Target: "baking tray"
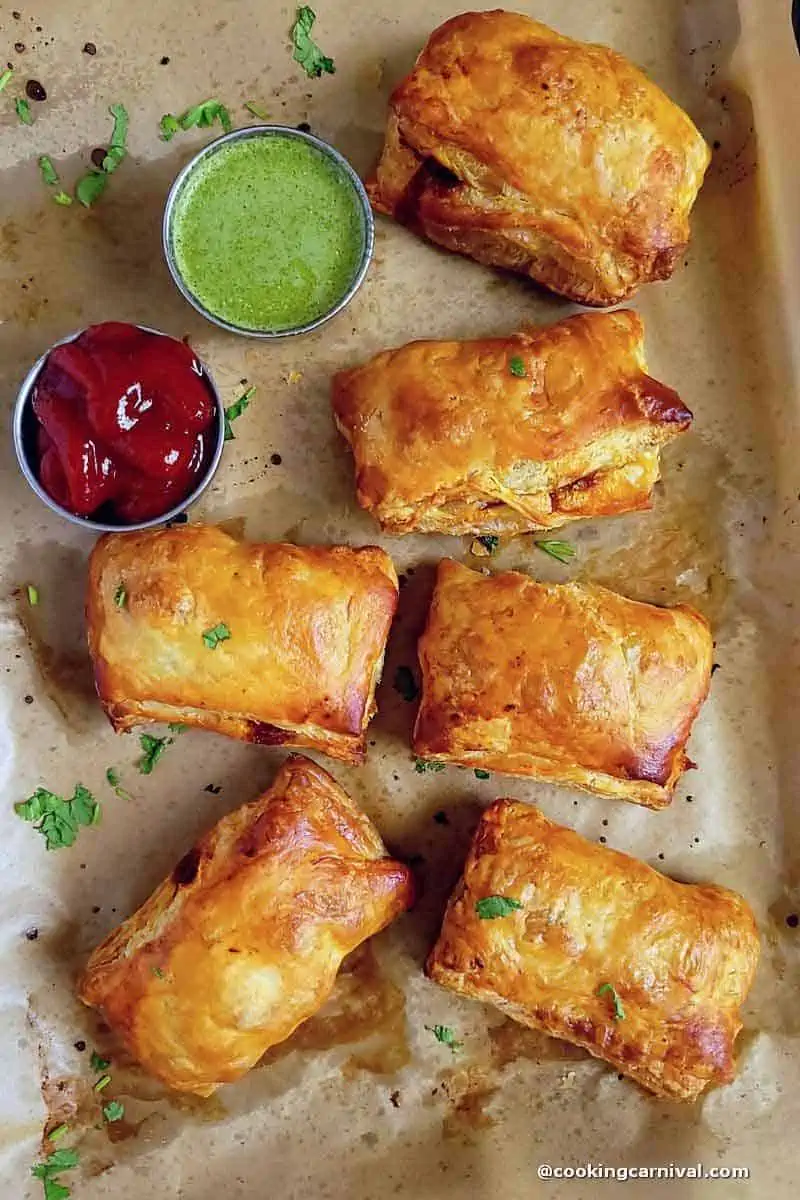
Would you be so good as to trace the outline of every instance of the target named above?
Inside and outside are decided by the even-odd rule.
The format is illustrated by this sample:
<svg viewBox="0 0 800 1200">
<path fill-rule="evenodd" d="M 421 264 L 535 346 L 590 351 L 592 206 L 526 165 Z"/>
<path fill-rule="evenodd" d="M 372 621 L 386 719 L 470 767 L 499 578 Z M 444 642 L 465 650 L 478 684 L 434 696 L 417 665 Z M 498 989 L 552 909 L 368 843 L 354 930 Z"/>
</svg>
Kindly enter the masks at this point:
<svg viewBox="0 0 800 1200">
<path fill-rule="evenodd" d="M 320 0 L 315 35 L 337 64 L 337 74 L 310 82 L 292 61 L 286 33 L 294 10 L 268 0 L 211 5 L 21 0 L 0 9 L 4 54 L 49 91 L 31 129 L 18 124 L 9 103 L 0 112 L 0 392 L 7 411 L 29 364 L 59 335 L 108 317 L 142 322 L 191 339 L 230 403 L 247 381 L 259 390 L 194 518 L 216 521 L 249 538 L 383 544 L 405 579 L 364 768 L 325 763 L 375 820 L 393 851 L 414 860 L 424 888 L 418 907 L 351 959 L 330 1005 L 246 1078 L 207 1101 L 171 1097 L 116 1057 L 113 1075 L 126 1120 L 94 1129 L 88 1051 L 108 1040 L 72 994 L 75 977 L 90 948 L 151 891 L 202 829 L 268 784 L 284 753 L 187 731 L 148 778 L 135 774 L 138 739 L 113 735 L 94 698 L 83 633 L 83 580 L 92 538 L 52 516 L 27 488 L 14 466 L 10 438 L 2 442 L 2 594 L 0 990 L 0 1174 L 13 1196 L 40 1196 L 40 1184 L 28 1176 L 48 1116 L 86 1127 L 74 1197 L 260 1197 L 267 1188 L 287 1197 L 590 1197 L 605 1185 L 585 1180 L 539 1180 L 540 1165 L 747 1167 L 751 1180 L 716 1184 L 719 1196 L 794 1197 L 792 1130 L 800 1113 L 799 836 L 794 818 L 800 766 L 797 599 L 800 574 L 800 362 L 799 67 L 789 4 L 772 0 L 541 0 L 515 6 L 575 37 L 609 43 L 645 68 L 695 119 L 716 151 L 693 216 L 693 243 L 673 279 L 640 292 L 651 372 L 676 388 L 696 414 L 694 429 L 667 450 L 654 511 L 569 528 L 579 554 L 569 568 L 549 560 L 525 538 L 508 543 L 492 564 L 552 579 L 589 578 L 650 602 L 690 601 L 713 621 L 718 669 L 689 748 L 699 767 L 682 781 L 671 809 L 656 813 L 550 786 L 459 771 L 417 775 L 408 744 L 414 709 L 391 686 L 398 665 L 411 665 L 436 561 L 445 554 L 470 562 L 468 539 L 382 537 L 354 504 L 351 463 L 329 417 L 329 375 L 381 348 L 421 336 L 470 337 L 559 319 L 572 309 L 515 279 L 439 251 L 380 219 L 376 256 L 365 286 L 349 309 L 317 334 L 266 345 L 228 335 L 201 321 L 171 286 L 159 250 L 160 214 L 170 181 L 208 134 L 189 133 L 167 145 L 158 141 L 158 118 L 215 94 L 244 122 L 243 100 L 255 99 L 275 121 L 308 122 L 365 173 L 380 150 L 388 95 L 434 27 L 458 9 L 442 0 Z M 763 940 L 762 964 L 745 1011 L 737 1080 L 689 1109 L 651 1098 L 600 1063 L 429 984 L 420 971 L 480 808 L 499 794 L 535 801 L 551 816 L 686 880 L 711 880 L 741 890 L 756 911 Z M 130 154 L 93 210 L 59 209 L 44 195 L 35 159 L 48 152 L 70 183 L 109 134 L 108 104 L 121 100 L 131 111 Z M 105 801 L 102 823 L 54 855 L 11 808 L 39 784 L 67 790 L 79 779 Z M 425 1028 L 450 1023 L 466 1045 L 456 1056 Z M 108 765 L 120 770 L 135 799 L 116 800 L 104 782 Z M 672 1196 L 713 1195 L 710 1182 L 672 1179 Z M 632 1180 L 624 1195 L 652 1197 L 657 1183 Z M 18 589 L 36 583 L 42 603 L 31 610 Z"/>
</svg>

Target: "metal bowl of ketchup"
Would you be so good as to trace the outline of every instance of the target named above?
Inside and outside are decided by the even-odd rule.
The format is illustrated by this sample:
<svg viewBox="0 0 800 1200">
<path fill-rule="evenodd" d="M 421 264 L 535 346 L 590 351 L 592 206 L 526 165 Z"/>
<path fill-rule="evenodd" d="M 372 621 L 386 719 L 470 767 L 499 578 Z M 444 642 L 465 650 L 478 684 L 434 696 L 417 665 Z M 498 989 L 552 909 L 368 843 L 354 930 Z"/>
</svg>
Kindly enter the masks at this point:
<svg viewBox="0 0 800 1200">
<path fill-rule="evenodd" d="M 144 325 L 108 322 L 85 328 L 55 343 L 32 367 L 21 386 L 13 415 L 13 438 L 20 469 L 33 490 L 50 509 L 81 527 L 101 532 L 148 529 L 174 519 L 198 499 L 216 473 L 224 446 L 224 407 L 208 369 L 185 343 Z"/>
</svg>

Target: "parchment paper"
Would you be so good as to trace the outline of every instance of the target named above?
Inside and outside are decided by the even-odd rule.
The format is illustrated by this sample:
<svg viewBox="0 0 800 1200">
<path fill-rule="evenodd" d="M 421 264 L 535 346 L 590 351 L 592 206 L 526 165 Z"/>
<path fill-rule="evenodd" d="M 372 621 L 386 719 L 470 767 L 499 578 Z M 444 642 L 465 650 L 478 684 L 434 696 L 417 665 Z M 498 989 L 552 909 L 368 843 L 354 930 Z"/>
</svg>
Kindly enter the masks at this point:
<svg viewBox="0 0 800 1200">
<path fill-rule="evenodd" d="M 276 121 L 308 122 L 366 172 L 380 148 L 388 95 L 436 24 L 459 9 L 447 0 L 319 0 L 315 37 L 336 62 L 337 75 L 310 82 L 291 60 L 286 34 L 294 11 L 271 0 L 186 3 L 15 0 L 0 7 L 2 56 L 48 89 L 31 129 L 17 123 L 8 93 L 0 98 L 0 394 L 8 415 L 25 369 L 57 336 L 105 318 L 140 321 L 192 339 L 230 404 L 245 381 L 259 388 L 212 487 L 191 518 L 225 522 L 247 538 L 383 544 L 406 577 L 364 768 L 324 763 L 366 808 L 395 852 L 415 859 L 424 890 L 418 908 L 353 958 L 330 1006 L 242 1081 L 203 1103 L 168 1096 L 112 1051 L 112 1094 L 126 1104 L 125 1121 L 102 1128 L 88 1055 L 113 1043 L 71 996 L 75 977 L 90 948 L 149 893 L 202 829 L 267 785 L 284 754 L 195 732 L 182 733 L 149 778 L 137 775 L 138 738 L 114 736 L 94 699 L 82 632 L 85 561 L 93 540 L 48 512 L 17 473 L 9 436 L 2 442 L 2 638 L 0 972 L 0 1172 L 8 1197 L 42 1194 L 29 1175 L 45 1124 L 66 1120 L 80 1136 L 81 1170 L 64 1177 L 77 1197 L 377 1197 L 590 1197 L 618 1184 L 537 1180 L 539 1164 L 749 1166 L 751 1182 L 664 1183 L 677 1196 L 795 1197 L 796 1129 L 800 1115 L 799 837 L 793 817 L 800 763 L 797 615 L 800 428 L 799 60 L 792 41 L 788 0 L 533 0 L 517 6 L 572 36 L 609 43 L 641 65 L 692 113 L 716 152 L 693 216 L 693 244 L 671 282 L 645 288 L 635 303 L 646 319 L 651 372 L 677 388 L 696 415 L 693 431 L 668 450 L 654 512 L 569 527 L 579 555 L 569 568 L 549 560 L 525 538 L 509 543 L 491 566 L 521 568 L 545 579 L 590 578 L 651 602 L 691 601 L 714 621 L 718 670 L 689 749 L 699 768 L 686 776 L 669 811 L 658 813 L 557 788 L 451 769 L 433 776 L 415 774 L 408 741 L 414 710 L 391 687 L 397 665 L 412 665 L 435 562 L 446 553 L 471 563 L 468 539 L 383 537 L 354 503 L 351 464 L 329 416 L 328 381 L 331 371 L 414 336 L 480 336 L 562 318 L 571 308 L 512 278 L 438 251 L 380 219 L 375 260 L 364 288 L 347 311 L 318 334 L 266 345 L 221 333 L 193 313 L 171 285 L 160 256 L 159 219 L 170 179 L 209 134 L 197 131 L 160 143 L 158 118 L 215 94 L 245 123 L 244 99 L 256 100 Z M 549 815 L 686 880 L 712 880 L 741 890 L 756 911 L 763 939 L 763 962 L 747 1007 L 736 1082 L 689 1109 L 654 1100 L 598 1062 L 434 987 L 420 971 L 481 806 L 501 794 L 538 802 Z M 92 211 L 54 206 L 37 175 L 36 156 L 48 152 L 69 184 L 111 132 L 107 105 L 121 100 L 131 112 L 130 155 Z M 68 793 L 79 779 L 104 801 L 103 821 L 68 850 L 52 853 L 11 807 L 40 784 Z M 424 1028 L 449 1023 L 465 1046 L 455 1055 Z M 115 766 L 135 798 L 118 800 L 105 783 L 105 768 Z M 658 1183 L 629 1183 L 625 1196 L 660 1195 Z M 17 589 L 36 583 L 42 603 L 32 610 Z"/>
</svg>

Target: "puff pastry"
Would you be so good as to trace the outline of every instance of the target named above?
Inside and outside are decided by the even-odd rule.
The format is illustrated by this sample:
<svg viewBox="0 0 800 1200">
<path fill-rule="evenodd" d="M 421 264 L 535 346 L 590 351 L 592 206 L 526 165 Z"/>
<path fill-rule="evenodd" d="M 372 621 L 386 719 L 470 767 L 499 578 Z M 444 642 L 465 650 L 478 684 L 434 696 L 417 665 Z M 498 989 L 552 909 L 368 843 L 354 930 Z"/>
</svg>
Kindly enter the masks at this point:
<svg viewBox="0 0 800 1200">
<path fill-rule="evenodd" d="M 427 623 L 419 644 L 423 694 L 413 734 L 414 751 L 421 757 L 550 780 L 659 809 L 670 802 L 675 784 L 689 762 L 684 750 L 691 726 L 709 690 L 713 643 L 706 619 L 685 605 L 667 609 L 633 601 L 598 586 L 574 583 L 546 585 L 514 571 L 484 576 L 450 560 L 441 561 Z"/>
<path fill-rule="evenodd" d="M 124 730 L 146 721 L 181 721 L 252 742 L 310 747 L 354 764 L 364 760 L 366 727 L 375 710 L 374 696 L 398 592 L 397 577 L 390 559 L 380 548 L 317 547 L 239 543 L 216 526 L 186 526 L 164 530 L 107 535 L 96 544 L 90 560 L 87 614 L 89 643 L 98 694 L 115 729 Z"/>
<path fill-rule="evenodd" d="M 411 73 L 393 92 L 384 151 L 368 189 L 374 207 L 434 242 L 487 264 L 521 272 L 553 291 L 584 304 L 604 306 L 625 300 L 644 282 L 668 278 L 689 240 L 688 218 L 710 159 L 709 148 L 688 116 L 636 67 L 609 48 L 576 42 L 523 15 L 499 10 L 465 13 L 448 20 L 432 34 Z"/>
<path fill-rule="evenodd" d="M 513 533 L 553 527 L 575 519 L 648 508 L 659 471 L 659 448 L 690 425 L 692 415 L 674 391 L 646 375 L 642 321 L 634 312 L 623 311 L 577 315 L 545 329 L 527 329 L 509 337 L 466 342 L 421 341 L 381 353 L 364 365 L 338 373 L 333 379 L 333 406 L 337 425 L 350 444 L 355 457 L 358 501 L 390 532 Z"/>
<path fill-rule="evenodd" d="M 82 1002 L 100 1009 L 106 1021 L 145 1070 L 175 1089 L 205 1096 L 248 1071 L 270 1046 L 285 1039 L 327 1000 L 343 957 L 409 907 L 414 892 L 409 868 L 389 858 L 374 826 L 324 769 L 302 756 L 292 756 L 282 767 L 272 787 L 258 799 L 227 815 L 189 851 L 153 895 L 92 953 L 78 988 Z"/>
<path fill-rule="evenodd" d="M 675 1100 L 694 1101 L 707 1085 L 730 1081 L 734 1074 L 733 1046 L 741 1025 L 739 1009 L 750 987 L 759 959 L 759 939 L 753 914 L 741 896 L 720 886 L 680 884 L 629 856 L 592 843 L 547 819 L 537 808 L 499 799 L 482 816 L 460 881 L 448 905 L 441 934 L 426 963 L 429 978 L 460 994 L 494 1004 L 519 1022 L 585 1048 L 658 1095 Z M 520 905 L 491 920 L 479 903 L 497 895 Z"/>
</svg>

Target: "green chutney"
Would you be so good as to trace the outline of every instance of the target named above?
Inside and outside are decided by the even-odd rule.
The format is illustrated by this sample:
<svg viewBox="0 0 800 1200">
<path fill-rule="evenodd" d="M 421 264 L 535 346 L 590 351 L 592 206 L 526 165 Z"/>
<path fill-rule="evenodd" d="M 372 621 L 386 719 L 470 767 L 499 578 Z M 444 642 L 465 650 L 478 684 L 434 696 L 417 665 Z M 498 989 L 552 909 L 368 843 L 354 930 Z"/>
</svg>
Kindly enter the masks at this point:
<svg viewBox="0 0 800 1200">
<path fill-rule="evenodd" d="M 212 314 L 240 328 L 260 332 L 280 332 L 312 322 L 328 313 L 347 294 L 360 268 L 365 247 L 366 224 L 358 193 L 350 179 L 335 161 L 309 141 L 278 133 L 264 133 L 228 142 L 198 163 L 176 198 L 170 227 L 174 260 L 188 290 Z"/>
</svg>

